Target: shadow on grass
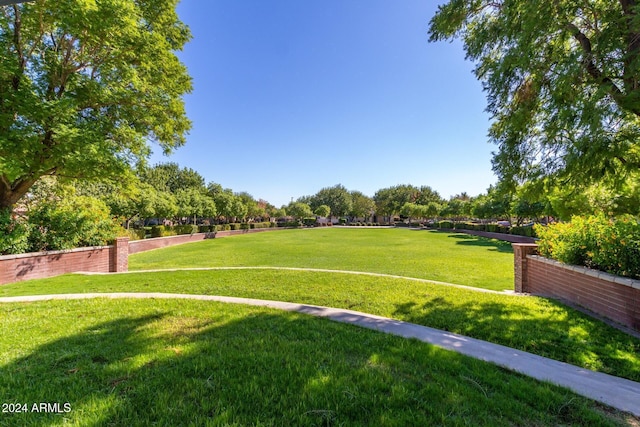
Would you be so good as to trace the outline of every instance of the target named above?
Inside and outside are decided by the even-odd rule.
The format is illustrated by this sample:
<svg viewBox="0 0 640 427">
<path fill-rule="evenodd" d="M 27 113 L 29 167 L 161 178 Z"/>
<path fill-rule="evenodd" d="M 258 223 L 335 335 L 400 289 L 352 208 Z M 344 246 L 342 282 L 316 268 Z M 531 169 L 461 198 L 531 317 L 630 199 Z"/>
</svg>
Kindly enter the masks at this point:
<svg viewBox="0 0 640 427">
<path fill-rule="evenodd" d="M 495 239 L 490 239 L 482 237 L 465 234 L 451 234 L 448 231 L 449 235 L 446 237 L 457 239 L 456 244 L 466 246 L 471 246 L 486 247 L 493 251 L 508 253 L 513 253 L 512 244 L 508 242 Z"/>
<path fill-rule="evenodd" d="M 581 313 L 552 300 L 546 300 L 547 307 L 542 314 L 539 310 L 528 309 L 525 305 L 477 301 L 453 304 L 441 296 L 422 304 L 411 302 L 397 304 L 393 314 L 394 318 L 472 337 L 480 337 L 484 340 L 519 349 L 572 364 L 615 375 L 623 372 L 630 373 L 626 378 L 640 382 L 640 363 L 638 357 L 640 350 L 640 341 L 630 336 L 592 319 Z"/>
<path fill-rule="evenodd" d="M 120 319 L 91 326 L 76 334 L 42 345 L 31 354 L 1 366 L 0 401 L 5 402 L 70 402 L 72 411 L 64 414 L 41 413 L 3 414 L 0 425 L 50 425 L 63 423 L 66 417 L 71 424 L 87 426 L 119 425 L 310 425 L 614 425 L 592 403 L 559 388 L 546 385 L 463 356 L 417 342 L 297 314 L 254 311 L 244 316 L 213 320 L 178 317 L 165 313 Z"/>
</svg>

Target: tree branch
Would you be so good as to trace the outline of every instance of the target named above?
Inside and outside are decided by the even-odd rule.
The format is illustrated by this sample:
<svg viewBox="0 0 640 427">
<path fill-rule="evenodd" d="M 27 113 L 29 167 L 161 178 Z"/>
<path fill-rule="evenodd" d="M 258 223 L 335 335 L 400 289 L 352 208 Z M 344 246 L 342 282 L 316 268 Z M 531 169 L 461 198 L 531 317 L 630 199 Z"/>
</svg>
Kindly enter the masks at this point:
<svg viewBox="0 0 640 427">
<path fill-rule="evenodd" d="M 568 22 L 567 27 L 571 32 L 573 36 L 579 43 L 583 52 L 583 65 L 591 78 L 600 86 L 606 89 L 607 91 L 621 108 L 640 116 L 640 109 L 634 107 L 630 107 L 624 104 L 625 93 L 620 89 L 610 77 L 605 75 L 595 64 L 591 41 L 584 33 L 582 33 L 576 25 Z"/>
</svg>

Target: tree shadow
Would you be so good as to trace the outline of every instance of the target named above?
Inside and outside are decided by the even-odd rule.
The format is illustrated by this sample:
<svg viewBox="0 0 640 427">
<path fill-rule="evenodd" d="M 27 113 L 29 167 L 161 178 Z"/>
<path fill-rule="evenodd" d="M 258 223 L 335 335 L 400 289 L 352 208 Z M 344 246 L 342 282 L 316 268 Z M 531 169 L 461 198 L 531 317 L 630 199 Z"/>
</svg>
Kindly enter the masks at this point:
<svg viewBox="0 0 640 427">
<path fill-rule="evenodd" d="M 497 303 L 478 300 L 462 304 L 458 302 L 452 303 L 441 297 L 436 297 L 424 303 L 409 302 L 397 304 L 393 316 L 398 319 L 472 337 L 515 348 L 557 360 L 607 373 L 630 372 L 629 380 L 640 381 L 639 359 L 640 349 L 640 340 L 619 331 L 584 314 L 553 300 L 546 300 L 544 313 L 527 307 L 522 304 Z M 590 337 L 599 337 L 592 341 Z"/>
<path fill-rule="evenodd" d="M 450 234 L 446 237 L 457 239 L 456 244 L 466 246 L 472 246 L 485 247 L 489 249 L 487 250 L 508 253 L 513 253 L 512 244 L 508 242 L 495 239 L 491 239 L 465 234 Z"/>
<path fill-rule="evenodd" d="M 1 366 L 0 401 L 8 402 L 69 402 L 72 412 L 57 414 L 45 413 L 3 414 L 0 425 L 57 425 L 67 420 L 87 426 L 120 425 L 426 425 L 492 425 L 557 424 L 580 425 L 586 419 L 596 419 L 603 426 L 609 421 L 589 402 L 557 387 L 546 385 L 491 365 L 422 343 L 295 313 L 282 313 L 267 309 L 239 308 L 235 315 L 219 314 L 219 303 L 210 303 L 206 313 L 195 316 L 161 312 L 93 324 L 76 333 L 42 345 L 27 355 Z M 408 305 L 400 310 L 410 315 L 416 311 Z M 500 316 L 496 308 L 489 316 Z"/>
</svg>

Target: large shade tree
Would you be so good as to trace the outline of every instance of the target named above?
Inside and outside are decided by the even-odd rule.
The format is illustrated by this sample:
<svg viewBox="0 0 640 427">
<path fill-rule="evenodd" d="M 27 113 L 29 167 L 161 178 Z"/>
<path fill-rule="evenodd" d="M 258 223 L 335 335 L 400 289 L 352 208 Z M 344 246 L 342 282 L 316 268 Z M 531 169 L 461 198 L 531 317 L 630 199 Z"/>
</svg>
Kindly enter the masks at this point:
<svg viewBox="0 0 640 427">
<path fill-rule="evenodd" d="M 191 81 L 184 66 L 175 54 L 190 38 L 190 31 L 178 18 L 175 8 L 178 0 L 70 0 L 64 1 L 38 0 L 34 2 L 0 7 L 0 162 L 0 209 L 10 208 L 44 175 L 80 178 L 116 177 L 132 164 L 148 155 L 150 142 L 158 143 L 165 152 L 183 144 L 190 125 L 186 115 L 182 96 L 191 90 Z"/>
<path fill-rule="evenodd" d="M 563 175 L 577 182 L 609 175 L 624 177 L 627 172 L 637 171 L 640 163 L 640 4 L 633 0 L 566 0 L 542 1 L 518 0 L 449 0 L 438 8 L 430 23 L 430 39 L 434 41 L 462 38 L 468 58 L 476 62 L 475 74 L 483 83 L 488 96 L 488 111 L 494 116 L 489 138 L 500 147 L 494 158 L 494 169 L 504 181 L 513 183 L 534 177 Z"/>
</svg>

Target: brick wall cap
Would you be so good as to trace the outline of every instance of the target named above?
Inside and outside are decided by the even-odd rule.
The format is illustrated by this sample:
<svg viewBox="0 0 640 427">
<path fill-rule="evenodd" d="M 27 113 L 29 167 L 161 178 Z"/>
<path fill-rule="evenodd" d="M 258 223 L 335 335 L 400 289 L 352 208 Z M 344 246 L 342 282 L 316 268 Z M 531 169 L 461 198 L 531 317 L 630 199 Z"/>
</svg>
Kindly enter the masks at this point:
<svg viewBox="0 0 640 427">
<path fill-rule="evenodd" d="M 523 247 L 538 247 L 538 244 L 534 243 L 512 243 L 512 246 Z"/>
<path fill-rule="evenodd" d="M 77 248 L 65 250 L 47 251 L 20 254 L 0 255 L 0 261 L 15 259 L 35 257 L 42 256 L 49 256 L 53 255 L 73 253 L 78 252 L 87 252 L 92 251 L 109 249 L 114 246 L 94 246 L 88 247 Z"/>
<path fill-rule="evenodd" d="M 555 260 L 550 259 L 537 255 L 528 255 L 527 258 L 531 258 L 543 263 L 553 265 L 563 269 L 572 271 L 596 278 L 636 289 L 640 289 L 640 280 L 637 280 L 619 276 L 585 267 L 565 264 Z"/>
</svg>

